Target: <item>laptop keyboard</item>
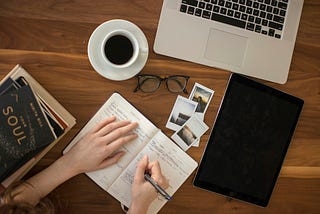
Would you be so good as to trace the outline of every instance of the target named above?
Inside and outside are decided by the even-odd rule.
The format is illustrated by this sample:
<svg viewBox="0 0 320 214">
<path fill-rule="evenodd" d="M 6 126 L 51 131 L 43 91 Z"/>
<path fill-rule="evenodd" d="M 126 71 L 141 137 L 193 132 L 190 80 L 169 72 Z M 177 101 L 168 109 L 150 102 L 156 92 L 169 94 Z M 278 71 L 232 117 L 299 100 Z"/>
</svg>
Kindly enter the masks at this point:
<svg viewBox="0 0 320 214">
<path fill-rule="evenodd" d="M 180 7 L 180 12 L 206 19 L 209 19 L 241 28 L 258 33 L 264 34 L 274 38 L 281 39 L 285 21 L 289 0 L 182 0 Z"/>
</svg>

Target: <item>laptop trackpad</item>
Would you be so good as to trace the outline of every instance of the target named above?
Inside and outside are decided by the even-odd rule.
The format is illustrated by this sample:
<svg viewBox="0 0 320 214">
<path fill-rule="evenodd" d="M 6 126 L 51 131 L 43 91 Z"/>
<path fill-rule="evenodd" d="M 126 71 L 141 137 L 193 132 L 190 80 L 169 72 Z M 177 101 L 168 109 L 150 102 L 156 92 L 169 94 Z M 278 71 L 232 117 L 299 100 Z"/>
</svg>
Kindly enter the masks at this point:
<svg viewBox="0 0 320 214">
<path fill-rule="evenodd" d="M 231 65 L 235 67 L 241 67 L 243 63 L 247 46 L 247 38 L 245 37 L 212 28 L 210 31 L 207 44 L 205 53 L 205 57 L 210 60 L 216 61 L 222 63 Z"/>
</svg>

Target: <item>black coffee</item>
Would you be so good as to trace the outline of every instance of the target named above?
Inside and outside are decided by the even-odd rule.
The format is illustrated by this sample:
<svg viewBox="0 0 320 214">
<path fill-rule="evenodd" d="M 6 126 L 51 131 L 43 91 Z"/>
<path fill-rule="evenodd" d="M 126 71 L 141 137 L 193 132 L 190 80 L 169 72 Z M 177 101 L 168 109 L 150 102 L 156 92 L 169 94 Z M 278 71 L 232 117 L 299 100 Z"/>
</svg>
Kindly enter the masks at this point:
<svg viewBox="0 0 320 214">
<path fill-rule="evenodd" d="M 106 43 L 104 49 L 105 54 L 108 60 L 112 63 L 117 64 L 115 65 L 120 65 L 124 64 L 130 60 L 133 55 L 133 50 L 134 52 L 133 46 L 131 42 L 126 36 L 120 35 L 116 35 L 111 37 L 106 41 Z"/>
</svg>

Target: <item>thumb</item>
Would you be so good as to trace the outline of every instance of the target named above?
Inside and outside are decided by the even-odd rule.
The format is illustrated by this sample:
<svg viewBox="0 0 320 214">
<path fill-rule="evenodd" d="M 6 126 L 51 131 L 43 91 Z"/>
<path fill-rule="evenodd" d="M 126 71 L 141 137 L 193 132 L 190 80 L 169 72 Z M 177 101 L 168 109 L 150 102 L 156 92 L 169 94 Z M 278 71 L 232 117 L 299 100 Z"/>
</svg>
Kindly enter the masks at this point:
<svg viewBox="0 0 320 214">
<path fill-rule="evenodd" d="M 138 182 L 144 181 L 144 174 L 146 169 L 148 165 L 148 156 L 146 155 L 144 155 L 142 159 L 139 162 L 136 169 L 135 178 Z"/>
</svg>

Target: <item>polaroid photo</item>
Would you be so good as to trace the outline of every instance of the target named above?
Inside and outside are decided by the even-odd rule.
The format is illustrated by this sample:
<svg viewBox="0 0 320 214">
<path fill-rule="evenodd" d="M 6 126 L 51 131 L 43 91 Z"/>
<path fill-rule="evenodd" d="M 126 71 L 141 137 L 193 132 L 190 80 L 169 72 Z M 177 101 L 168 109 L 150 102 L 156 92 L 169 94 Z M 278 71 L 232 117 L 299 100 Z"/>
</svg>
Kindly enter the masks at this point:
<svg viewBox="0 0 320 214">
<path fill-rule="evenodd" d="M 188 99 L 179 95 L 178 96 L 176 100 L 171 113 L 167 122 L 166 127 L 170 129 L 175 131 L 179 129 L 194 113 L 197 107 L 198 103 Z"/>
<path fill-rule="evenodd" d="M 196 82 L 189 97 L 189 99 L 198 103 L 196 110 L 197 113 L 201 113 L 204 115 L 206 111 L 213 96 L 214 92 L 213 90 L 206 87 Z"/>
<path fill-rule="evenodd" d="M 171 137 L 176 143 L 179 146 L 185 151 L 187 151 L 209 128 L 207 125 L 196 116 L 194 115 L 178 130 L 174 133 Z"/>
</svg>

